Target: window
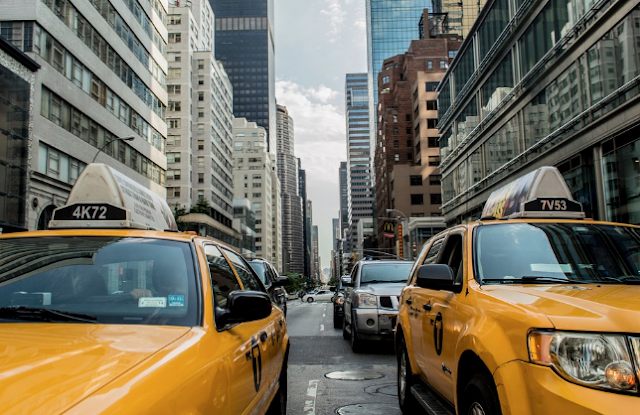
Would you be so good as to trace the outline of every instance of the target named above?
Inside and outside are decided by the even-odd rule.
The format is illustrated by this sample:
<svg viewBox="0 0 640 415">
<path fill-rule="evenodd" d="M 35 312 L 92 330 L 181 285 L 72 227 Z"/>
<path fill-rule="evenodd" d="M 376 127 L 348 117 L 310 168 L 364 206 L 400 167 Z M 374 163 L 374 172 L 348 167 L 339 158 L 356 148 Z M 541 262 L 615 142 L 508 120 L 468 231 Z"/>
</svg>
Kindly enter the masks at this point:
<svg viewBox="0 0 640 415">
<path fill-rule="evenodd" d="M 265 292 L 263 286 L 251 270 L 250 266 L 247 262 L 234 252 L 223 248 L 222 249 L 231 262 L 241 280 L 245 290 L 261 291 Z"/>
<path fill-rule="evenodd" d="M 433 67 L 433 63 L 432 61 L 428 61 L 427 63 L 428 67 L 428 69 L 432 69 Z"/>
<path fill-rule="evenodd" d="M 443 69 L 447 68 L 448 66 L 447 67 L 447 62 L 442 60 L 440 62 L 440 68 Z"/>
<path fill-rule="evenodd" d="M 204 249 L 208 264 L 209 264 L 210 272 L 214 294 L 214 299 L 217 306 L 225 308 L 228 295 L 233 291 L 239 290 L 240 286 L 233 272 L 231 267 L 227 261 L 222 255 L 219 249 L 213 245 L 205 245 Z"/>
<path fill-rule="evenodd" d="M 177 43 L 181 43 L 181 33 L 169 33 L 168 38 L 168 43 L 173 44 Z"/>
<path fill-rule="evenodd" d="M 426 103 L 426 109 L 429 110 L 437 110 L 437 101 L 435 100 L 427 100 Z"/>
<path fill-rule="evenodd" d="M 389 76 L 383 76 L 382 82 L 384 83 L 382 84 L 388 84 L 390 80 Z"/>
<path fill-rule="evenodd" d="M 393 148 L 399 148 L 399 142 L 398 140 L 394 140 L 393 144 Z"/>
<path fill-rule="evenodd" d="M 410 178 L 410 185 L 413 186 L 421 186 L 422 184 L 422 176 L 418 175 L 411 175 Z"/>
<path fill-rule="evenodd" d="M 428 147 L 435 148 L 439 147 L 439 137 L 428 137 Z"/>
<path fill-rule="evenodd" d="M 204 140 L 198 140 L 198 150 L 204 150 Z"/>
<path fill-rule="evenodd" d="M 435 129 L 437 128 L 438 120 L 439 119 L 427 119 L 427 128 L 430 129 Z"/>
<path fill-rule="evenodd" d="M 204 183 L 204 173 L 198 173 L 198 183 Z"/>
<path fill-rule="evenodd" d="M 440 193 L 436 194 L 431 194 L 430 197 L 431 204 L 441 204 L 442 202 L 442 197 Z"/>
<path fill-rule="evenodd" d="M 440 175 L 430 175 L 429 178 L 429 184 L 432 185 L 440 185 L 440 183 L 442 176 Z"/>
<path fill-rule="evenodd" d="M 395 162 L 399 162 L 400 158 L 398 153 L 397 153 L 395 154 L 394 155 L 394 160 Z"/>
<path fill-rule="evenodd" d="M 392 117 L 393 122 L 396 123 L 398 122 L 398 118 L 397 114 L 393 114 Z"/>
<path fill-rule="evenodd" d="M 429 156 L 428 159 L 428 165 L 431 166 L 438 166 L 440 163 L 440 157 L 438 156 Z"/>
<path fill-rule="evenodd" d="M 422 205 L 424 204 L 423 195 L 424 194 L 412 194 L 410 195 L 411 205 Z"/>
<path fill-rule="evenodd" d="M 425 92 L 435 92 L 438 85 L 438 82 L 426 82 L 425 85 L 426 87 Z"/>
</svg>

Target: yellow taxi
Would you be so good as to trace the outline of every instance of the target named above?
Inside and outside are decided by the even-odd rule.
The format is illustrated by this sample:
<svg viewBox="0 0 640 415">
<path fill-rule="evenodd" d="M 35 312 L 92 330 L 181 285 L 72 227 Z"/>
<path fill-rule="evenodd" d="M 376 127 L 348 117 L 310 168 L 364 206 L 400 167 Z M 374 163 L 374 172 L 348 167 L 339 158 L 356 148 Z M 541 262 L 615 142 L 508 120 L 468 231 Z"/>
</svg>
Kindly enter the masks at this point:
<svg viewBox="0 0 640 415">
<path fill-rule="evenodd" d="M 556 168 L 542 167 L 512 182 L 490 195 L 479 221 L 451 227 L 424 243 L 401 296 L 395 335 L 398 366 L 398 391 L 400 407 L 405 414 L 413 414 L 419 406 L 431 413 L 484 414 L 593 414 L 640 413 L 640 227 L 587 219 Z"/>
<path fill-rule="evenodd" d="M 0 411 L 3 415 L 78 414 L 286 414 L 289 339 L 283 312 L 272 303 L 262 283 L 242 256 L 225 246 L 207 238 L 177 231 L 176 222 L 164 200 L 118 172 L 102 164 L 88 164 L 72 190 L 67 205 L 55 211 L 48 230 L 0 235 Z"/>
</svg>

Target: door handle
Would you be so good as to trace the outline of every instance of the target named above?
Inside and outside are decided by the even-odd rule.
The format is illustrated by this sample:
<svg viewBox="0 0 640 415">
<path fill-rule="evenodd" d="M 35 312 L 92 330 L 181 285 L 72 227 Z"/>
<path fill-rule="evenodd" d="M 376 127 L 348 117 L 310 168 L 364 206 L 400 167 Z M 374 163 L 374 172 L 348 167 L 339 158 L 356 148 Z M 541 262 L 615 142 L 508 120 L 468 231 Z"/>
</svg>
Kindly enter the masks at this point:
<svg viewBox="0 0 640 415">
<path fill-rule="evenodd" d="M 268 336 L 266 332 L 262 332 L 260 335 L 260 339 L 263 343 L 264 342 L 267 340 Z"/>
<path fill-rule="evenodd" d="M 406 304 L 411 305 L 412 303 L 412 302 L 411 298 L 408 298 L 405 300 Z"/>
<path fill-rule="evenodd" d="M 432 307 L 431 304 L 427 303 L 423 305 L 423 309 L 426 311 L 430 311 Z"/>
</svg>

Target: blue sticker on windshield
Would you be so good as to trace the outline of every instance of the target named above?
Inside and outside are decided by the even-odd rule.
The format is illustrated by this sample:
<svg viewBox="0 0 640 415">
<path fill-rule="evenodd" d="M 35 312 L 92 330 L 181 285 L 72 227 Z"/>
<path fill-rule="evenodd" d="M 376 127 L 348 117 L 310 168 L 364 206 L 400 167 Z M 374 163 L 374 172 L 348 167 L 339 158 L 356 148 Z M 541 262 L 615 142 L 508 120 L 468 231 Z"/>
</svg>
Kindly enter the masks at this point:
<svg viewBox="0 0 640 415">
<path fill-rule="evenodd" d="M 168 306 L 171 307 L 184 307 L 185 305 L 184 295 L 169 295 L 168 298 Z"/>
</svg>

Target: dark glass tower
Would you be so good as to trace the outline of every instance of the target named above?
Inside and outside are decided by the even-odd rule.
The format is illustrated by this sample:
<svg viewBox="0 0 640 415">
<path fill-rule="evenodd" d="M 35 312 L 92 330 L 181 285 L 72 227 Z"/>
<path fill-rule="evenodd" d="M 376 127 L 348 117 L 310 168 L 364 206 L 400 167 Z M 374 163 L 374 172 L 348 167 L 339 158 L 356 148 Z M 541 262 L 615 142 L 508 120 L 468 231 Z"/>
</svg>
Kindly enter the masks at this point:
<svg viewBox="0 0 640 415">
<path fill-rule="evenodd" d="M 275 89 L 275 72 L 274 65 L 275 51 L 273 33 L 274 9 L 274 0 L 209 0 L 215 15 L 215 57 L 223 63 L 233 86 L 233 112 L 235 117 L 243 117 L 267 129 L 267 149 L 271 154 L 276 154 L 276 112 Z"/>
</svg>

